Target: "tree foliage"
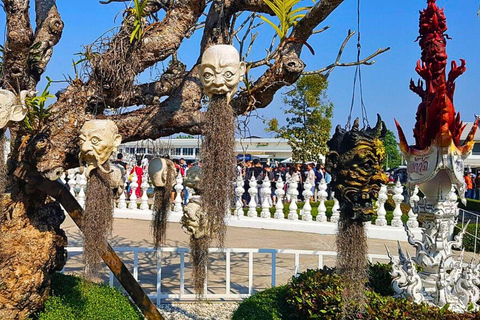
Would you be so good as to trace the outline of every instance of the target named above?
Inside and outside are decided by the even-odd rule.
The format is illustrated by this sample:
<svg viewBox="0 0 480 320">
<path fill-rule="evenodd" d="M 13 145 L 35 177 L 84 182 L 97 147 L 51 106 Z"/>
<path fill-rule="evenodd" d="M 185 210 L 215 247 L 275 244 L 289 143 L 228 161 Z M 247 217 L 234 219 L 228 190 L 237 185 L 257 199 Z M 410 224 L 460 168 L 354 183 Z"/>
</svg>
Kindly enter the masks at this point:
<svg viewBox="0 0 480 320">
<path fill-rule="evenodd" d="M 316 75 L 304 75 L 295 84 L 293 89 L 285 94 L 284 103 L 291 107 L 284 111 L 286 117 L 287 124 L 279 127 L 278 120 L 274 118 L 269 121 L 267 131 L 272 131 L 277 133 L 276 137 L 285 138 L 292 148 L 292 157 L 294 161 L 304 162 L 317 160 L 320 154 L 325 154 L 328 150 L 326 143 L 330 137 L 331 123 L 331 118 L 333 114 L 333 103 L 329 102 L 326 94 L 328 83 L 323 76 Z"/>
<path fill-rule="evenodd" d="M 401 163 L 401 156 L 399 150 L 397 141 L 393 131 L 387 129 L 387 133 L 385 137 L 383 142 L 384 144 L 387 157 L 387 161 L 384 164 L 384 169 L 394 168 L 398 167 Z"/>
</svg>

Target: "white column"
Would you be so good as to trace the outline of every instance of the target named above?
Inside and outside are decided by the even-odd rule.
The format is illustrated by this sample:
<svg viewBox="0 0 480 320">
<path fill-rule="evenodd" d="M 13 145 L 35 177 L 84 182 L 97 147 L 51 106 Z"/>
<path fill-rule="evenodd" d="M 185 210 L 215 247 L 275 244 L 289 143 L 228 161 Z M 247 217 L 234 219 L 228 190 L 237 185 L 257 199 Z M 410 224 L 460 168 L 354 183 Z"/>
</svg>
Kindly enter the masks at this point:
<svg viewBox="0 0 480 320">
<path fill-rule="evenodd" d="M 302 194 L 304 198 L 304 204 L 303 211 L 302 220 L 307 221 L 312 221 L 311 208 L 312 210 L 310 203 L 310 199 L 313 195 L 312 190 L 311 192 L 312 187 L 312 183 L 307 178 L 304 184 L 304 190 Z"/>
<path fill-rule="evenodd" d="M 85 170 L 83 173 L 77 176 L 77 184 L 79 187 L 78 200 L 77 198 L 79 205 L 83 208 L 85 208 L 85 192 L 87 185 L 87 180 L 85 174 Z"/>
<path fill-rule="evenodd" d="M 276 183 L 276 187 L 275 194 L 277 198 L 276 209 L 274 216 L 275 219 L 284 219 L 284 215 L 283 210 L 284 206 L 282 200 L 283 196 L 285 193 L 284 188 L 284 184 L 282 179 L 280 175 Z"/>
<path fill-rule="evenodd" d="M 326 212 L 325 200 L 327 199 L 328 195 L 327 191 L 326 193 L 327 188 L 327 184 L 323 178 L 322 179 L 319 184 L 319 188 L 318 197 L 320 199 L 320 203 L 318 209 L 318 213 L 316 219 L 316 221 L 320 222 L 324 222 L 327 221 Z"/>
<path fill-rule="evenodd" d="M 404 199 L 403 194 L 402 196 L 403 190 L 403 188 L 401 184 L 399 179 L 398 179 L 395 186 L 393 190 L 394 194 L 393 199 L 396 205 L 395 208 L 393 212 L 393 219 L 391 225 L 394 227 L 402 227 L 403 225 L 401 218 L 402 217 L 401 204 Z"/>
<path fill-rule="evenodd" d="M 270 209 L 271 184 L 267 173 L 262 184 L 261 191 L 263 198 L 262 208 L 261 215 L 262 218 L 270 218 L 270 212 L 269 207 Z"/>
<path fill-rule="evenodd" d="M 138 182 L 137 184 L 138 178 L 136 173 L 134 169 L 132 174 L 130 188 L 131 186 L 131 192 L 130 199 L 128 207 L 130 209 L 137 209 L 137 201 L 136 190 L 138 187 Z"/>
<path fill-rule="evenodd" d="M 124 190 L 121 194 L 119 198 L 118 205 L 118 209 L 125 209 L 127 208 L 126 199 L 125 193 L 127 189 L 127 185 L 125 182 L 124 186 Z"/>
<path fill-rule="evenodd" d="M 235 210 L 234 212 L 236 217 L 239 218 L 244 215 L 242 197 L 245 191 L 244 186 L 244 181 L 242 175 L 238 175 L 236 181 L 235 194 L 237 199 L 236 201 Z"/>
<path fill-rule="evenodd" d="M 257 183 L 255 178 L 253 174 L 249 182 L 249 187 L 248 192 L 250 196 L 250 201 L 248 205 L 249 207 L 248 214 L 247 212 L 248 217 L 257 217 L 257 215 L 255 197 L 258 194 Z"/>
<path fill-rule="evenodd" d="M 338 223 L 338 222 L 340 218 L 340 208 L 338 199 L 335 196 L 335 192 L 332 191 L 332 198 L 334 201 L 334 205 L 332 208 L 332 215 L 330 219 L 330 222 L 334 223 Z"/>
<path fill-rule="evenodd" d="M 297 211 L 298 207 L 296 203 L 297 202 L 298 190 L 297 191 L 298 185 L 298 178 L 299 177 L 296 176 L 292 177 L 288 185 L 288 187 L 287 192 L 288 190 L 290 195 L 291 201 L 289 206 L 289 210 L 288 219 L 291 220 L 298 220 L 298 215 Z"/>
<path fill-rule="evenodd" d="M 176 196 L 174 200 L 174 212 L 182 212 L 182 200 L 181 193 L 183 189 L 183 179 L 180 172 L 179 172 L 176 178 L 176 183 L 174 188 L 176 192 Z"/>
<path fill-rule="evenodd" d="M 418 195 L 419 190 L 417 185 L 416 184 L 413 192 L 409 200 L 410 206 L 411 207 L 408 213 L 408 217 L 407 226 L 410 228 L 415 228 L 419 227 L 419 224 L 417 218 L 417 214 L 414 213 L 413 210 L 415 203 L 419 201 L 420 199 Z"/>
<path fill-rule="evenodd" d="M 147 172 L 146 171 L 142 178 L 142 182 L 141 186 L 142 192 L 141 202 L 140 209 L 143 210 L 149 210 L 148 199 L 147 191 L 149 187 L 148 178 Z"/>
<path fill-rule="evenodd" d="M 383 184 L 382 184 L 378 195 L 377 206 L 378 206 L 377 213 L 377 218 L 375 222 L 375 225 L 380 226 L 386 226 L 387 224 L 386 216 L 385 203 L 388 199 L 388 193 L 387 186 Z"/>
</svg>

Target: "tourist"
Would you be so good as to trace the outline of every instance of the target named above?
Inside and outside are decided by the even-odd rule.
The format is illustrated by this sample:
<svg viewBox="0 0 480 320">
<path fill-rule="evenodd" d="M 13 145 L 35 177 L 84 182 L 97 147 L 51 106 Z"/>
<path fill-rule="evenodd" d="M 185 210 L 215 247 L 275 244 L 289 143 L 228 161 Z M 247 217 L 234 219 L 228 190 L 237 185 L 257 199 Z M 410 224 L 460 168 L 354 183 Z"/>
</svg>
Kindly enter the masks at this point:
<svg viewBox="0 0 480 320">
<path fill-rule="evenodd" d="M 141 186 L 142 182 L 143 174 L 143 170 L 141 166 L 141 160 L 137 160 L 136 164 L 134 166 L 130 172 L 130 181 L 133 174 L 135 172 L 137 177 L 137 181 L 138 187 L 136 188 L 135 195 L 138 197 L 136 198 L 141 198 L 142 194 Z"/>
<path fill-rule="evenodd" d="M 256 178 L 255 179 L 257 183 L 257 192 L 255 195 L 255 201 L 258 207 L 259 206 L 260 206 L 262 199 L 263 201 L 263 196 L 261 193 L 262 182 L 264 177 L 264 171 L 259 160 L 258 159 L 254 159 L 248 175 L 246 179 L 250 180 L 252 176 Z"/>
<path fill-rule="evenodd" d="M 314 169 L 314 163 L 308 163 L 307 166 L 307 172 L 306 181 L 307 179 L 310 183 L 312 187 L 311 186 L 312 197 L 310 197 L 310 202 L 314 201 L 313 200 L 313 197 L 315 193 L 315 189 L 316 175 Z"/>
<path fill-rule="evenodd" d="M 466 191 L 465 196 L 467 198 L 473 198 L 473 183 L 471 175 L 467 172 L 465 175 L 464 179 L 465 181 L 465 187 Z"/>
<path fill-rule="evenodd" d="M 148 158 L 146 157 L 144 157 L 141 161 L 141 166 L 143 170 L 147 170 L 149 162 Z"/>
<path fill-rule="evenodd" d="M 111 163 L 117 164 L 122 166 L 126 173 L 127 167 L 127 163 L 123 161 L 123 155 L 122 153 L 118 153 L 117 155 L 117 159 Z"/>
<path fill-rule="evenodd" d="M 321 181 L 322 180 L 324 175 L 323 172 L 320 162 L 318 162 L 315 168 L 315 183 L 314 190 L 315 188 L 314 195 L 314 200 L 315 202 L 319 201 L 318 194 L 319 190 L 319 186 Z"/>
<path fill-rule="evenodd" d="M 480 200 L 480 169 L 478 172 L 477 170 L 477 174 L 476 177 L 474 181 L 476 186 L 476 199 L 479 200 Z"/>
</svg>

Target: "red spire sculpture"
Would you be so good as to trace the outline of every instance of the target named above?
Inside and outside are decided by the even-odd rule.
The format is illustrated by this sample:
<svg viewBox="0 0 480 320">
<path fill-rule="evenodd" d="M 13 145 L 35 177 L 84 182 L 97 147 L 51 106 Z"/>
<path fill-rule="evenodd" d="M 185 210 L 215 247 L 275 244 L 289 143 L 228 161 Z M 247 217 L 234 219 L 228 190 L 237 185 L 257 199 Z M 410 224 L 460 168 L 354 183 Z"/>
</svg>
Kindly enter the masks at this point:
<svg viewBox="0 0 480 320">
<path fill-rule="evenodd" d="M 420 35 L 417 39 L 422 51 L 421 60 L 417 61 L 416 71 L 425 82 L 425 89 L 420 79 L 416 85 L 412 79 L 409 88 L 421 97 L 422 101 L 419 106 L 416 115 L 416 122 L 414 130 L 415 145 L 411 147 L 408 146 L 404 133 L 397 121 L 395 120 L 400 140 L 400 147 L 403 153 L 417 153 L 428 148 L 433 144 L 439 147 L 449 147 L 453 143 L 458 150 L 460 154 L 469 154 L 474 144 L 473 138 L 478 125 L 478 118 L 464 142 L 460 146 L 460 137 L 465 127 L 460 118 L 460 113 L 456 113 L 453 103 L 453 99 L 456 79 L 466 71 L 465 60 L 461 59 L 460 67 L 455 61 L 451 61 L 451 68 L 447 79 L 446 74 L 447 55 L 446 50 L 446 41 L 449 36 L 444 33 L 447 29 L 445 13 L 443 9 L 438 8 L 434 0 L 428 0 L 428 7 L 420 12 L 419 31 Z"/>
</svg>

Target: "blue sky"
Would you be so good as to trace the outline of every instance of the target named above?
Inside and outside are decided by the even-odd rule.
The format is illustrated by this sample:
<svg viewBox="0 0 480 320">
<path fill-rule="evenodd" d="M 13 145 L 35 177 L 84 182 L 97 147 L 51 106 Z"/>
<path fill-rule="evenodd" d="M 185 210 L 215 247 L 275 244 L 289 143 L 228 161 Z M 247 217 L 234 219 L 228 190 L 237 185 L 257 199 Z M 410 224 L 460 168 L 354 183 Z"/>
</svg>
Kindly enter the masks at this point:
<svg viewBox="0 0 480 320">
<path fill-rule="evenodd" d="M 376 113 L 380 113 L 389 128 L 393 129 L 393 118 L 396 117 L 402 125 L 410 142 L 413 142 L 411 131 L 415 121 L 415 113 L 420 99 L 408 89 L 410 78 L 418 79 L 414 70 L 416 62 L 420 56 L 420 49 L 415 40 L 418 34 L 418 11 L 426 7 L 426 0 L 383 1 L 377 0 L 361 0 L 361 20 L 362 58 L 380 48 L 390 46 L 391 50 L 375 58 L 376 62 L 373 66 L 362 66 L 364 98 L 370 121 L 374 121 Z M 449 30 L 447 32 L 453 39 L 447 42 L 447 49 L 449 60 L 463 58 L 467 60 L 467 72 L 457 80 L 456 94 L 454 102 L 457 110 L 461 112 L 463 121 L 473 121 L 474 113 L 480 113 L 479 103 L 480 81 L 480 19 L 476 15 L 480 1 L 476 0 L 449 1 L 445 0 L 437 0 L 438 5 L 445 8 Z M 72 59 L 78 59 L 74 54 L 82 50 L 82 46 L 91 43 L 106 31 L 120 24 L 123 4 L 100 5 L 97 0 L 71 1 L 57 1 L 65 26 L 62 39 L 54 50 L 54 55 L 45 74 L 55 80 L 62 80 L 66 74 L 73 75 Z M 329 30 L 312 37 L 308 42 L 315 50 L 314 57 L 307 49 L 301 54 L 307 65 L 306 70 L 314 70 L 325 66 L 334 61 L 339 48 L 349 29 L 356 30 L 356 0 L 346 0 L 319 27 L 330 26 Z M 335 106 L 334 112 L 333 125 L 346 123 L 350 107 L 355 68 L 336 68 L 329 78 L 328 96 Z M 190 67 L 198 58 L 200 31 L 183 44 L 179 52 L 179 58 Z M 277 117 L 282 124 L 284 106 L 281 94 L 278 94 L 270 106 L 256 113 L 261 117 Z M 273 33 L 273 29 L 267 26 L 260 28 L 259 39 L 254 47 L 251 59 L 258 57 L 262 54 Z M 270 136 L 264 130 L 264 126 L 261 120 L 252 116 L 250 130 L 253 135 Z M 350 42 L 343 55 L 342 61 L 347 62 L 356 60 L 356 36 Z M 155 70 L 147 70 L 141 77 L 140 81 L 147 81 L 156 76 Z M 360 116 L 360 105 L 358 100 L 354 108 L 353 116 Z M 52 91 L 60 90 L 66 84 L 54 84 Z M 6 25 L 3 10 L 0 14 L 0 23 Z M 303 5 L 311 5 L 310 0 L 303 0 Z M 43 89 L 43 81 L 38 88 Z M 158 70 L 164 68 L 160 63 Z"/>
</svg>

